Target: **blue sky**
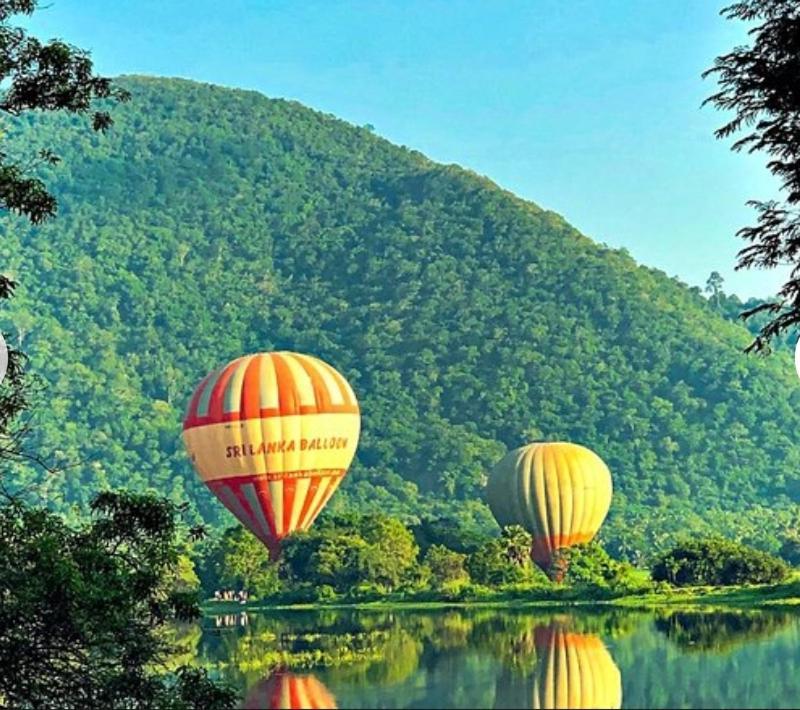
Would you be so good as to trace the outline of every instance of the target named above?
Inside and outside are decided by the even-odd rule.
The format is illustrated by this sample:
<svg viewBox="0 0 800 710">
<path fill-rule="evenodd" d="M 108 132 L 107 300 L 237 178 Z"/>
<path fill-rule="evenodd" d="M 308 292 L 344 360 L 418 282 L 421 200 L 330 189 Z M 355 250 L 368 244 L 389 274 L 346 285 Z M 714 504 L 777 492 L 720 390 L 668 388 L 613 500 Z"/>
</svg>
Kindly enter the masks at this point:
<svg viewBox="0 0 800 710">
<path fill-rule="evenodd" d="M 712 269 L 726 277 L 726 289 L 744 295 L 768 295 L 782 280 L 777 272 L 734 272 L 735 254 L 742 244 L 732 235 L 752 218 L 746 199 L 772 197 L 777 190 L 759 158 L 733 154 L 711 134 L 723 117 L 700 104 L 715 86 L 699 77 L 717 55 L 743 40 L 743 29 L 717 16 L 722 3 L 714 0 L 568 0 L 408 0 L 382 1 L 240 0 L 53 0 L 31 21 L 32 30 L 46 37 L 59 36 L 92 51 L 99 72 L 177 76 L 261 91 L 269 96 L 290 98 L 358 124 L 372 123 L 381 136 L 424 152 L 435 160 L 467 166 L 519 195 L 558 212 L 593 239 L 626 248 L 640 261 L 701 286 Z"/>
</svg>

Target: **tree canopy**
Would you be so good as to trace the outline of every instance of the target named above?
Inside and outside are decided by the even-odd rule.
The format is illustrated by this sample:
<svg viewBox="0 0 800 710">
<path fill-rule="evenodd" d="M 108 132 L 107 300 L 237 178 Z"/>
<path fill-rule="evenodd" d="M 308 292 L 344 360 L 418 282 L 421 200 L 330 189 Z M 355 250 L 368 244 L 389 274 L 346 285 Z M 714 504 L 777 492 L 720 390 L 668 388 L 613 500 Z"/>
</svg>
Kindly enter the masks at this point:
<svg viewBox="0 0 800 710">
<path fill-rule="evenodd" d="M 107 135 L 73 131 L 71 116 L 29 117 L 9 126 L 9 146 L 56 147 L 65 162 L 39 169 L 61 203 L 59 219 L 36 227 L 9 220 L 0 241 L 0 257 L 23 285 L 3 326 L 30 354 L 30 367 L 42 376 L 48 392 L 34 439 L 62 473 L 47 477 L 19 467 L 16 480 L 65 512 L 107 486 L 153 489 L 191 506 L 196 519 L 227 527 L 231 520 L 190 469 L 180 438 L 181 415 L 198 380 L 217 365 L 243 353 L 286 348 L 313 353 L 331 363 L 350 380 L 362 405 L 363 435 L 355 463 L 324 514 L 352 511 L 395 514 L 411 525 L 446 516 L 484 533 L 496 529 L 482 497 L 486 474 L 507 449 L 538 439 L 575 441 L 594 449 L 611 468 L 615 490 L 610 516 L 601 534 L 610 551 L 632 558 L 665 544 L 664 535 L 691 529 L 762 539 L 777 550 L 784 515 L 791 515 L 800 490 L 800 419 L 792 360 L 784 353 L 768 359 L 741 357 L 751 337 L 696 290 L 584 237 L 562 219 L 457 166 L 442 166 L 366 131 L 290 102 L 186 81 L 129 77 L 119 80 L 134 100 L 114 108 L 115 126 Z"/>
<path fill-rule="evenodd" d="M 788 279 L 780 289 L 776 299 L 754 305 L 743 313 L 745 318 L 757 314 L 768 314 L 768 318 L 762 325 L 752 346 L 759 350 L 765 348 L 771 339 L 800 323 L 800 120 L 800 8 L 795 0 L 738 0 L 721 11 L 725 19 L 742 21 L 749 25 L 750 43 L 741 45 L 718 57 L 705 75 L 716 77 L 720 89 L 706 100 L 731 116 L 716 132 L 718 138 L 737 137 L 732 147 L 736 151 L 764 153 L 768 158 L 767 167 L 779 180 L 784 195 L 782 200 L 753 199 L 750 204 L 757 212 L 757 224 L 740 229 L 739 235 L 749 243 L 739 254 L 739 268 L 772 268 L 787 264 L 793 267 Z"/>
</svg>

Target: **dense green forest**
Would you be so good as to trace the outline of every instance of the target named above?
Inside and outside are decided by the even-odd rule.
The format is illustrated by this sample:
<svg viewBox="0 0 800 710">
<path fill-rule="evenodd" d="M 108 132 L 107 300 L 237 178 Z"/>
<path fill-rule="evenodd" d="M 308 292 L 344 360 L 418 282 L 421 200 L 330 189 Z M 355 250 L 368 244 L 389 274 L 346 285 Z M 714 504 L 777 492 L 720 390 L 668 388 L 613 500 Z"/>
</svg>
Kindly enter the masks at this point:
<svg viewBox="0 0 800 710">
<path fill-rule="evenodd" d="M 65 512 L 107 487 L 153 488 L 176 501 L 188 501 L 196 515 L 219 526 L 231 523 L 221 505 L 196 480 L 182 448 L 180 420 L 192 388 L 212 367 L 242 353 L 283 348 L 315 353 L 347 375 L 362 403 L 364 429 L 357 460 L 329 510 L 395 513 L 412 525 L 429 516 L 454 516 L 484 532 L 494 525 L 482 498 L 486 472 L 507 449 L 535 439 L 578 441 L 605 458 L 614 476 L 615 496 L 603 536 L 610 550 L 632 557 L 664 545 L 674 532 L 714 529 L 776 550 L 779 532 L 795 519 L 800 488 L 800 387 L 786 351 L 765 358 L 743 355 L 750 334 L 697 289 L 636 264 L 627 253 L 593 243 L 559 216 L 514 196 L 464 168 L 436 164 L 417 152 L 392 145 L 371 132 L 285 100 L 179 80 L 125 78 L 133 101 L 115 109 L 115 129 L 104 137 L 73 129 L 71 116 L 25 118 L 8 127 L 8 146 L 55 147 L 64 163 L 41 168 L 59 201 L 59 218 L 41 227 L 6 220 L 0 251 L 5 270 L 21 284 L 1 323 L 9 338 L 23 347 L 43 384 L 29 446 L 50 460 L 56 472 L 19 467 L 16 483 Z"/>
</svg>

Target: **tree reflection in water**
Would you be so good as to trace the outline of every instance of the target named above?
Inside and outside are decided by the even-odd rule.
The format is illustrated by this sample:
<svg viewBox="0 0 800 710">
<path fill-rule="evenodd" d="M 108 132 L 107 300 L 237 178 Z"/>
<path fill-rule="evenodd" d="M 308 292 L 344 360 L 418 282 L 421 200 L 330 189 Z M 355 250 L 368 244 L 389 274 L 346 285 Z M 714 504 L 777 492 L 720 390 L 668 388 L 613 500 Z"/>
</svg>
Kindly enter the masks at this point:
<svg viewBox="0 0 800 710">
<path fill-rule="evenodd" d="M 680 648 L 687 651 L 725 652 L 750 641 L 768 638 L 787 626 L 795 617 L 788 613 L 749 611 L 729 611 L 723 612 L 681 611 L 657 618 L 654 626 Z"/>
<path fill-rule="evenodd" d="M 790 668 L 797 654 L 747 642 L 767 638 L 788 626 L 799 630 L 779 643 L 785 644 L 800 636 L 797 616 L 786 613 L 760 613 L 676 611 L 586 610 L 552 613 L 524 609 L 476 608 L 421 611 L 347 610 L 297 611 L 251 614 L 243 627 L 241 619 L 205 620 L 202 636 L 196 644 L 196 663 L 240 688 L 243 696 L 265 686 L 276 671 L 314 677 L 342 707 L 469 707 L 522 708 L 620 707 L 624 695 L 628 703 L 641 706 L 724 705 L 741 698 L 750 704 L 768 697 L 780 707 L 800 686 Z M 721 652 L 741 644 L 748 654 L 748 666 L 759 666 L 763 682 L 735 672 L 736 660 Z"/>
</svg>

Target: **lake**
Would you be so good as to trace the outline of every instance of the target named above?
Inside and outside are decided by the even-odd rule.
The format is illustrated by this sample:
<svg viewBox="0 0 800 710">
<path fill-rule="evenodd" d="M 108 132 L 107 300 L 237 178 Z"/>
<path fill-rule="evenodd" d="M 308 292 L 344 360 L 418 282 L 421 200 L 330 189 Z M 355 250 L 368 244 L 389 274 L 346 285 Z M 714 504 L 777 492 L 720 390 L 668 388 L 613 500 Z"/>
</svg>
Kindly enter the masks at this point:
<svg viewBox="0 0 800 710">
<path fill-rule="evenodd" d="M 202 624 L 178 629 L 182 663 L 192 659 L 241 690 L 244 707 L 434 708 L 546 708 L 550 707 L 757 708 L 797 707 L 800 702 L 800 615 L 783 612 L 613 611 L 556 611 L 476 608 L 427 611 L 288 611 L 265 613 L 239 613 L 203 619 Z M 311 664 L 347 661 L 344 665 L 269 672 L 271 667 L 291 659 Z"/>
</svg>

